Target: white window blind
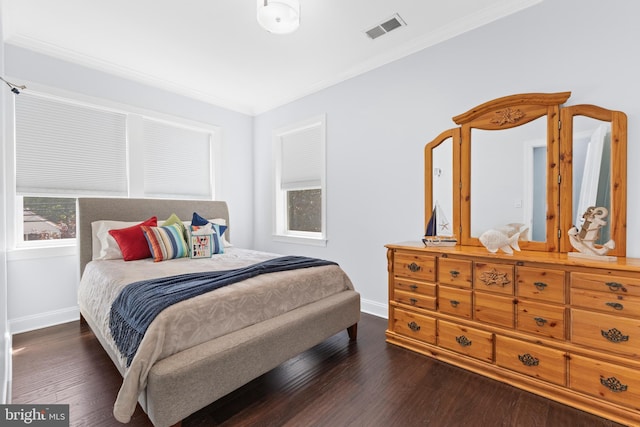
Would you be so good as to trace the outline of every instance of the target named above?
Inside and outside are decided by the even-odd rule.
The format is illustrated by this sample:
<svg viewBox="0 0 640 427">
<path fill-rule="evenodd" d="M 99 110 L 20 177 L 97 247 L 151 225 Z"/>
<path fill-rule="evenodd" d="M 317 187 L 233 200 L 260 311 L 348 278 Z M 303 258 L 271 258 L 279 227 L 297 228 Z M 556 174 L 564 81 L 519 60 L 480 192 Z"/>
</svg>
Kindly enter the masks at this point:
<svg viewBox="0 0 640 427">
<path fill-rule="evenodd" d="M 305 188 L 315 188 L 321 186 L 322 169 L 323 165 L 322 146 L 322 127 L 318 125 L 285 134 L 281 136 L 281 153 L 282 157 L 281 166 L 281 189 L 285 190 Z"/>
<path fill-rule="evenodd" d="M 202 199 L 212 199 L 212 192 L 211 141 L 212 137 L 211 133 L 182 127 L 159 121 L 144 119 L 143 124 L 144 154 L 144 195 L 148 197 L 174 197 Z"/>
<path fill-rule="evenodd" d="M 126 141 L 126 114 L 113 112 L 24 93 L 15 97 L 16 149 L 16 189 L 18 194 L 44 195 L 48 194 L 103 195 L 127 196 Z"/>
</svg>

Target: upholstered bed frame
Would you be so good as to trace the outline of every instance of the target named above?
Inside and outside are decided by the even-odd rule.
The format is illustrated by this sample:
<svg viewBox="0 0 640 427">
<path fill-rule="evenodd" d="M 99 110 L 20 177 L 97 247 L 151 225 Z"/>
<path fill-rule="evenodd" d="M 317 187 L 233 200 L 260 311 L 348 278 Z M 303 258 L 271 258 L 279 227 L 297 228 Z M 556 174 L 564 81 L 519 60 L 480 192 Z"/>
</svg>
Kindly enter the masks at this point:
<svg viewBox="0 0 640 427">
<path fill-rule="evenodd" d="M 196 346 L 161 360 L 154 365 L 149 373 L 147 387 L 141 394 L 138 400 L 154 425 L 158 427 L 177 425 L 186 417 L 279 365 L 294 356 L 310 348 L 346 328 L 350 338 L 355 341 L 360 313 L 360 297 L 356 291 L 345 291 L 299 308 L 279 316 Z M 99 220 L 137 221 L 156 215 L 160 221 L 175 212 L 181 219 L 190 219 L 194 210 L 207 218 L 224 218 L 230 226 L 228 208 L 225 202 L 211 201 L 94 198 L 80 198 L 78 202 L 78 216 L 80 251 L 80 273 L 92 257 L 91 222 Z M 88 323 L 105 349 L 109 348 L 98 332 L 94 319 L 81 311 L 82 320 Z M 117 367 L 116 356 L 107 350 Z M 231 226 L 225 235 L 230 242 Z"/>
</svg>

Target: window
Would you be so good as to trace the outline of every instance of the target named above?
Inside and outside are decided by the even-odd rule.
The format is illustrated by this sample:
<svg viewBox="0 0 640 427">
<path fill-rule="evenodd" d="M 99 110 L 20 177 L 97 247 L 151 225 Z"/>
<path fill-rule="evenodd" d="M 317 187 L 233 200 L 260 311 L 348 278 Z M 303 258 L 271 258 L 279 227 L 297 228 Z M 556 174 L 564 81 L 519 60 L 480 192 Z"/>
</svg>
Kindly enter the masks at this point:
<svg viewBox="0 0 640 427">
<path fill-rule="evenodd" d="M 212 136 L 210 131 L 183 127 L 170 123 L 145 118 L 142 120 L 144 147 L 144 197 L 212 199 L 213 180 L 211 164 L 213 164 L 212 151 Z"/>
<path fill-rule="evenodd" d="M 18 195 L 48 195 L 79 194 L 127 196 L 126 145 L 126 114 L 115 112 L 25 93 L 15 97 L 16 167 L 16 190 Z"/>
<path fill-rule="evenodd" d="M 24 242 L 31 241 L 51 240 L 64 239 L 75 239 L 76 235 L 76 198 L 36 197 L 23 197 L 23 215 L 22 230 L 21 234 Z"/>
<path fill-rule="evenodd" d="M 15 97 L 14 121 L 15 125 L 15 215 L 16 231 L 15 246 L 25 245 L 30 246 L 36 241 L 56 241 L 75 238 L 75 206 L 77 196 L 101 196 L 214 199 L 214 154 L 218 133 L 218 128 L 158 114 L 127 111 L 127 107 L 105 106 L 31 91 Z"/>
<path fill-rule="evenodd" d="M 316 244 L 326 244 L 326 236 L 325 141 L 326 129 L 325 116 L 323 115 L 274 131 L 275 172 L 275 235 L 278 240 L 295 241 Z"/>
</svg>

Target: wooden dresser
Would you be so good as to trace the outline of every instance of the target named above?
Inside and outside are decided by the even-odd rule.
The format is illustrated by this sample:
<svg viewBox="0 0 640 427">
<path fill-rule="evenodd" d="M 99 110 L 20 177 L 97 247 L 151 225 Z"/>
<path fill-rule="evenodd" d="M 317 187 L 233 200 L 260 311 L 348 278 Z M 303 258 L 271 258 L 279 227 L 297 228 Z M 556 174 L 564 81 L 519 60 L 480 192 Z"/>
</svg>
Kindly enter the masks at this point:
<svg viewBox="0 0 640 427">
<path fill-rule="evenodd" d="M 389 320 L 386 341 L 600 416 L 625 424 L 640 425 L 640 259 L 620 258 L 615 262 L 601 262 L 569 257 L 565 254 L 527 251 L 517 252 L 512 255 L 488 253 L 483 247 L 425 248 L 421 242 L 388 244 L 389 300 Z"/>
</svg>

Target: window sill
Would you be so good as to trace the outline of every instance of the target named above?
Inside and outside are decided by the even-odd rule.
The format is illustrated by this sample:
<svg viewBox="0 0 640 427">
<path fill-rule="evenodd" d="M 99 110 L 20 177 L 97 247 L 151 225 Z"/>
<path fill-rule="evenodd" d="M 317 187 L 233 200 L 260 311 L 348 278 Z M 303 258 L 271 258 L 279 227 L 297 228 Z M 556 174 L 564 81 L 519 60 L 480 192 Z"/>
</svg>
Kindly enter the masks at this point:
<svg viewBox="0 0 640 427">
<path fill-rule="evenodd" d="M 70 244 L 42 247 L 44 246 L 32 247 L 23 247 L 17 248 L 7 251 L 7 261 L 21 260 L 43 258 L 49 258 L 67 256 L 78 256 L 78 249 L 75 243 Z"/>
<path fill-rule="evenodd" d="M 327 247 L 327 239 L 323 238 L 316 238 L 299 236 L 287 235 L 278 235 L 276 234 L 272 236 L 274 242 L 289 243 L 316 246 Z"/>
</svg>

